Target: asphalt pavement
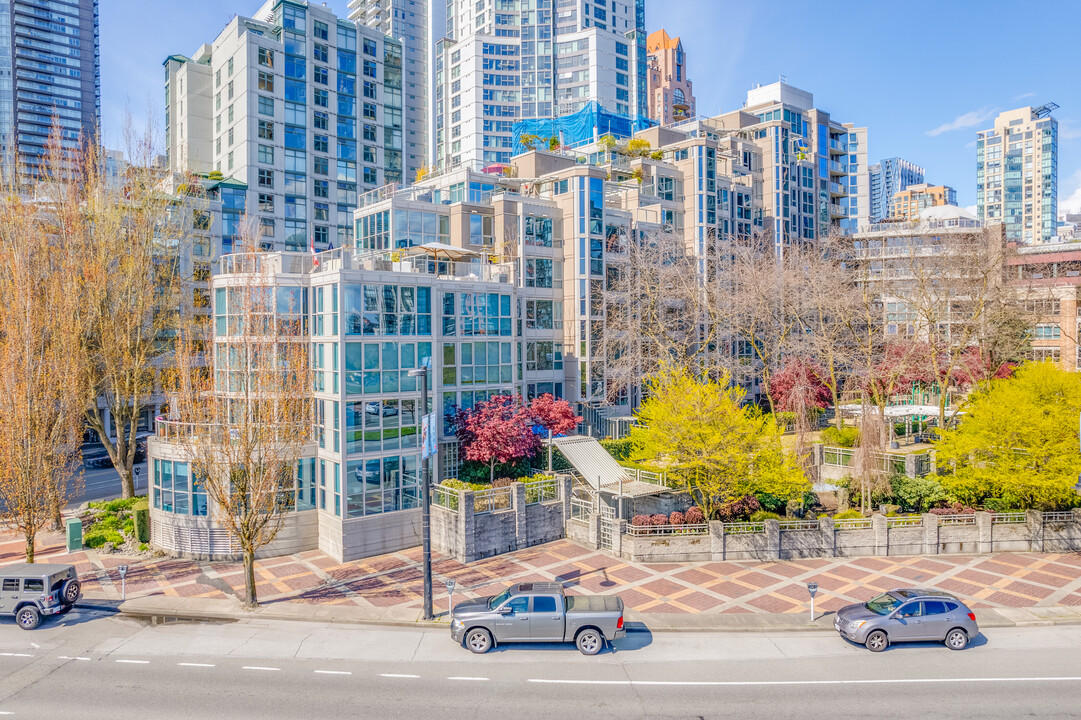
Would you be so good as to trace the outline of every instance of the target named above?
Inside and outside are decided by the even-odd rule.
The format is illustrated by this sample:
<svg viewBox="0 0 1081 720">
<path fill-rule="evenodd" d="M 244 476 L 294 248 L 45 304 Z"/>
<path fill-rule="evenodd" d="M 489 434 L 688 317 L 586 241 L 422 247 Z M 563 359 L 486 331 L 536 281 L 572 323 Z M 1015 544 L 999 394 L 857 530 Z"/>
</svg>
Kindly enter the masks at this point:
<svg viewBox="0 0 1081 720">
<path fill-rule="evenodd" d="M 445 630 L 362 627 L 262 620 L 154 625 L 97 611 L 77 610 L 30 633 L 17 630 L 9 619 L 0 620 L 0 716 L 116 718 L 118 714 L 159 718 L 488 718 L 494 715 L 521 718 L 561 716 L 638 718 L 815 717 L 1076 717 L 1081 715 L 1081 626 L 989 628 L 961 653 L 928 643 L 896 646 L 874 655 L 828 631 L 743 633 L 634 631 L 597 657 L 584 657 L 568 645 L 507 645 L 479 657 L 453 644 Z"/>
<path fill-rule="evenodd" d="M 83 487 L 81 492 L 73 493 L 68 502 L 68 507 L 75 507 L 83 502 L 117 498 L 121 496 L 120 480 L 119 475 L 113 467 L 105 468 L 84 468 L 83 473 Z M 146 494 L 148 477 L 147 463 L 145 462 L 135 465 L 138 471 L 135 481 L 136 495 Z"/>
</svg>

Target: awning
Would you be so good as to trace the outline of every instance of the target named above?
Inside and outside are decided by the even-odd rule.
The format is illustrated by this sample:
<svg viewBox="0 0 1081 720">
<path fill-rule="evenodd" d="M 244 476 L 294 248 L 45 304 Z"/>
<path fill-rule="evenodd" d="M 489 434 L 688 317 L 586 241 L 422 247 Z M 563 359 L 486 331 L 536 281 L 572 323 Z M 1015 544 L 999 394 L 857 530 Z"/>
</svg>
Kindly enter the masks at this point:
<svg viewBox="0 0 1081 720">
<path fill-rule="evenodd" d="M 427 255 L 435 259 L 441 259 L 455 261 L 477 257 L 482 253 L 440 242 L 432 242 L 406 248 L 398 251 L 407 256 Z"/>
<path fill-rule="evenodd" d="M 634 479 L 633 475 L 613 458 L 596 439 L 586 436 L 573 436 L 556 438 L 552 442 L 593 490 L 618 496 L 629 497 L 638 497 L 672 491 L 667 487 Z"/>
</svg>

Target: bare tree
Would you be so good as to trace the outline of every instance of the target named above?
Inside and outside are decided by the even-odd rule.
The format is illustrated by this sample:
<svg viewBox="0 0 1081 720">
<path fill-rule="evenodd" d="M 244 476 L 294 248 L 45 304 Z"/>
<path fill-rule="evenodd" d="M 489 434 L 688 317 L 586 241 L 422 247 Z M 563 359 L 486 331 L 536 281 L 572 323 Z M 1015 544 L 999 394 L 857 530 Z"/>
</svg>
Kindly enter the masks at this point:
<svg viewBox="0 0 1081 720">
<path fill-rule="evenodd" d="M 589 304 L 593 339 L 605 357 L 606 393 L 611 398 L 627 392 L 635 393 L 641 384 L 665 367 L 677 368 L 694 377 L 718 378 L 727 360 L 728 329 L 724 311 L 727 301 L 722 291 L 724 277 L 715 272 L 703 271 L 703 264 L 716 262 L 695 257 L 687 248 L 683 237 L 670 232 L 632 234 L 623 228 L 612 228 L 606 238 L 607 276 L 589 281 Z"/>
<path fill-rule="evenodd" d="M 0 205 L 0 428 L 0 517 L 24 536 L 26 560 L 33 563 L 37 534 L 51 523 L 56 528 L 70 491 L 78 489 L 79 477 L 76 466 L 83 412 L 76 315 L 78 297 L 70 293 L 64 279 L 79 271 L 64 237 L 55 233 L 57 220 L 53 205 L 19 192 L 11 175 Z M 64 164 L 43 160 L 39 172 L 64 172 Z M 50 142 L 51 159 L 58 160 L 59 137 L 55 132 Z"/>
<path fill-rule="evenodd" d="M 298 461 L 312 437 L 313 417 L 312 382 L 301 287 L 276 287 L 274 275 L 278 255 L 250 252 L 231 256 L 223 272 L 234 276 L 227 289 L 227 307 L 216 310 L 227 317 L 226 333 L 218 333 L 213 348 L 216 372 L 212 376 L 200 368 L 198 338 L 186 332 L 176 348 L 176 413 L 187 430 L 180 440 L 190 458 L 193 473 L 208 494 L 212 519 L 221 524 L 240 547 L 244 564 L 246 605 L 257 605 L 254 563 L 256 553 L 276 538 L 287 514 L 295 507 L 295 483 Z"/>
</svg>

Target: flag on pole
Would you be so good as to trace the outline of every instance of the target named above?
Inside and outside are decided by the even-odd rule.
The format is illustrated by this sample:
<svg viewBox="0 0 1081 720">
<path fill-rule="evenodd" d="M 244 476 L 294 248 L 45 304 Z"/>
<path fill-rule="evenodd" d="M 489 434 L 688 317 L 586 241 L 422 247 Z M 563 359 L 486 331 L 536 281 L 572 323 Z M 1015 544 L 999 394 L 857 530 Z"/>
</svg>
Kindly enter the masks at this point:
<svg viewBox="0 0 1081 720">
<path fill-rule="evenodd" d="M 319 259 L 314 246 L 314 237 L 312 234 L 310 237 L 310 251 L 313 261 L 313 268 L 317 268 L 319 265 Z"/>
</svg>

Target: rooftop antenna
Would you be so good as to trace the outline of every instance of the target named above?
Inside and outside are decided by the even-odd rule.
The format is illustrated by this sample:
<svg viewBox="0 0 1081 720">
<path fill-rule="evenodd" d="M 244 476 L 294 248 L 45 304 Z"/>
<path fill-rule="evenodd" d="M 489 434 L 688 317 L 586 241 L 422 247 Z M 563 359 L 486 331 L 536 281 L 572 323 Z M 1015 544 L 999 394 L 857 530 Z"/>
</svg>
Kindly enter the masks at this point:
<svg viewBox="0 0 1081 720">
<path fill-rule="evenodd" d="M 779 74 L 779 81 L 786 84 L 789 83 L 789 79 L 787 75 L 781 74 Z"/>
</svg>

